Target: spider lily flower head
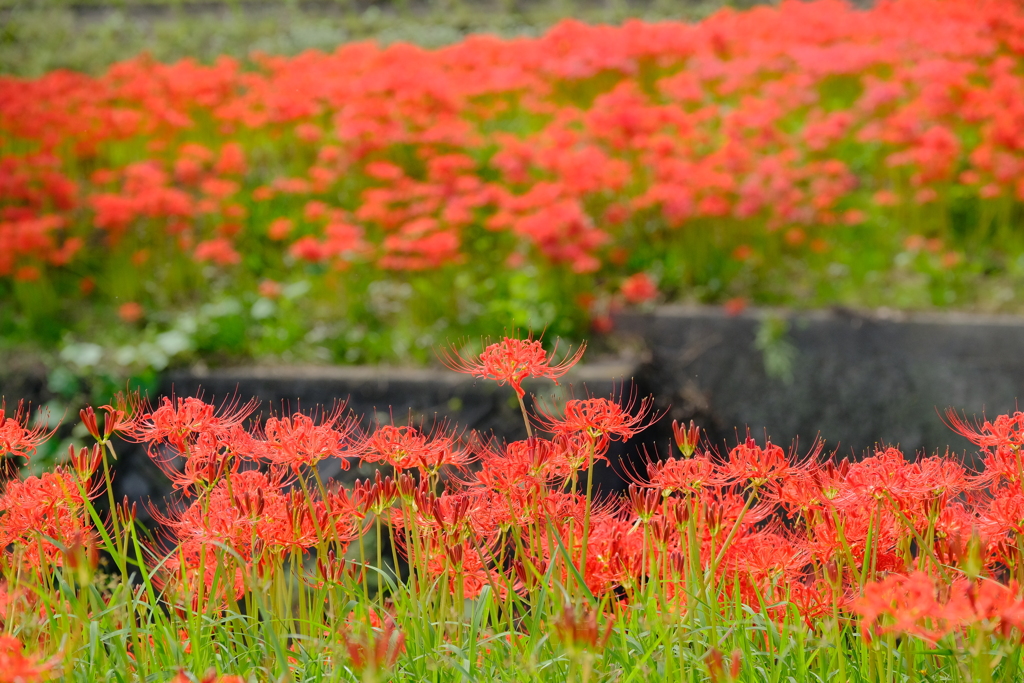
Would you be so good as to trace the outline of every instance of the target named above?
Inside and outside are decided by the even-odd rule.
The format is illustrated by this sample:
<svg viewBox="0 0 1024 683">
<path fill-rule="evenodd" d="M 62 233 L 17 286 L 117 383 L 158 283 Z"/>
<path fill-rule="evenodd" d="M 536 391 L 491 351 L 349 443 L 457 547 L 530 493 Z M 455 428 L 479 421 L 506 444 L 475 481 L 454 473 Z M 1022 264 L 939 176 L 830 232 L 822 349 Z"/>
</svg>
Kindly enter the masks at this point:
<svg viewBox="0 0 1024 683">
<path fill-rule="evenodd" d="M 27 460 L 37 447 L 49 439 L 55 430 L 48 431 L 45 424 L 40 424 L 32 428 L 28 427 L 29 416 L 27 405 L 23 402 L 19 402 L 17 408 L 12 415 L 6 415 L 6 403 L 0 403 L 0 457 L 20 457 Z"/>
<path fill-rule="evenodd" d="M 538 491 L 546 484 L 568 479 L 570 472 L 564 444 L 537 437 L 500 444 L 492 440 L 479 445 L 477 455 L 480 466 L 472 471 L 472 479 L 462 482 L 467 485 L 480 485 L 495 491 L 508 492 L 515 490 Z"/>
<path fill-rule="evenodd" d="M 350 633 L 344 634 L 344 644 L 353 668 L 361 673 L 364 681 L 376 681 L 379 674 L 387 672 L 394 667 L 405 650 L 405 636 L 389 617 L 379 628 L 370 628 L 368 634 L 357 635 Z"/>
<path fill-rule="evenodd" d="M 739 675 L 741 667 L 741 653 L 738 649 L 733 651 L 728 661 L 728 668 L 726 668 L 726 660 L 724 654 L 716 648 L 712 648 L 707 655 L 707 664 L 710 680 L 714 683 L 728 683 L 735 680 Z"/>
<path fill-rule="evenodd" d="M 582 358 L 586 344 L 581 344 L 574 353 L 568 354 L 559 362 L 554 363 L 556 351 L 547 354 L 540 340 L 504 337 L 501 341 L 488 345 L 476 359 L 464 359 L 453 348 L 443 352 L 442 361 L 453 370 L 484 379 L 495 380 L 499 385 L 510 384 L 521 400 L 526 394 L 521 382 L 529 378 L 548 378 L 556 381 L 566 373 Z"/>
<path fill-rule="evenodd" d="M 426 435 L 422 434 L 416 427 L 409 425 L 379 425 L 358 448 L 363 463 L 386 463 L 398 470 L 411 469 L 428 448 Z"/>
<path fill-rule="evenodd" d="M 716 486 L 725 483 L 725 479 L 708 456 L 700 455 L 695 457 L 685 458 L 669 458 L 665 460 L 648 462 L 647 467 L 646 478 L 632 477 L 638 485 L 660 489 L 663 496 L 669 496 L 676 493 L 691 494 L 699 493 L 705 486 Z"/>
<path fill-rule="evenodd" d="M 135 441 L 152 445 L 163 442 L 185 454 L 193 442 L 204 434 L 220 436 L 230 433 L 233 428 L 242 426 L 259 405 L 256 399 L 240 406 L 234 401 L 225 403 L 219 408 L 196 397 L 179 398 L 172 396 L 162 398 L 158 407 L 153 410 L 144 405 L 139 415 L 126 431 L 127 436 Z"/>
<path fill-rule="evenodd" d="M 339 558 L 333 548 L 324 556 L 318 556 L 316 564 L 317 570 L 317 582 L 311 585 L 321 588 L 323 584 L 339 585 L 348 580 L 358 582 L 362 574 L 355 563 L 346 561 L 344 557 Z"/>
<path fill-rule="evenodd" d="M 131 419 L 125 408 L 116 408 L 110 405 L 102 406 L 105 413 L 102 432 L 101 432 L 95 411 L 92 407 L 88 406 L 80 411 L 80 417 L 89 434 L 100 444 L 104 444 L 109 441 L 112 435 L 123 430 L 131 425 Z"/>
<path fill-rule="evenodd" d="M 31 567 L 39 567 L 44 559 L 54 566 L 62 566 L 64 551 L 77 540 L 85 544 L 86 539 L 94 539 L 85 506 L 86 498 L 93 499 L 99 492 L 99 488 L 78 479 L 77 473 L 59 467 L 53 471 L 6 483 L 0 497 L 0 548 L 0 558 L 16 551 L 23 552 L 22 562 Z"/>
<path fill-rule="evenodd" d="M 624 401 L 604 398 L 573 399 L 566 402 L 563 417 L 559 418 L 541 412 L 541 423 L 544 429 L 559 434 L 583 433 L 596 440 L 627 440 L 648 427 L 661 416 L 654 413 L 654 396 L 646 397 L 637 402 L 635 394 L 630 394 Z"/>
<path fill-rule="evenodd" d="M 558 618 L 553 625 L 555 637 L 572 656 L 577 656 L 582 653 L 595 653 L 603 650 L 611 634 L 615 621 L 614 617 L 607 618 L 603 630 L 599 625 L 597 612 L 589 608 L 577 609 L 569 605 L 565 605 Z"/>
<path fill-rule="evenodd" d="M 737 481 L 746 481 L 752 488 L 757 489 L 767 483 L 784 480 L 794 472 L 782 448 L 767 441 L 762 448 L 755 440 L 749 436 L 746 440 L 732 449 L 724 468 L 726 475 Z"/>
<path fill-rule="evenodd" d="M 347 470 L 350 465 L 344 455 L 348 453 L 352 436 L 357 430 L 357 418 L 351 415 L 341 418 L 346 405 L 340 404 L 333 411 L 323 414 L 319 420 L 297 412 L 290 417 L 269 417 L 262 428 L 263 438 L 257 440 L 257 447 L 262 457 L 271 463 L 296 469 L 305 466 L 313 466 L 327 457 L 337 457 L 342 470 Z"/>
<path fill-rule="evenodd" d="M 439 421 L 432 427 L 431 431 L 427 434 L 422 448 L 412 454 L 413 465 L 423 474 L 431 477 L 437 474 L 443 467 L 449 467 L 461 471 L 465 471 L 467 465 L 475 461 L 477 456 L 473 449 L 462 447 L 462 434 L 450 427 L 448 421 Z"/>
<path fill-rule="evenodd" d="M 450 428 L 445 420 L 435 424 L 429 432 L 424 432 L 413 425 L 380 425 L 358 446 L 352 449 L 353 454 L 358 453 L 364 463 L 387 463 L 397 470 L 417 468 L 424 474 L 434 476 L 442 467 L 451 466 L 461 471 L 477 457 L 471 450 L 464 448 L 461 443 L 461 434 Z"/>
<path fill-rule="evenodd" d="M 204 432 L 183 452 L 176 452 L 172 449 L 150 450 L 150 457 L 171 481 L 175 489 L 186 490 L 191 488 L 203 489 L 213 485 L 240 469 L 242 457 L 252 452 L 252 438 L 245 430 L 237 427 L 226 433 L 216 433 Z M 184 459 L 184 466 L 179 468 L 179 455 Z"/>
<path fill-rule="evenodd" d="M 607 453 L 610 446 L 611 440 L 607 435 L 600 433 L 596 434 L 586 431 L 576 431 L 567 430 L 555 432 L 552 442 L 559 451 L 558 460 L 565 464 L 566 469 L 570 472 L 587 468 L 591 461 L 607 461 Z"/>
<path fill-rule="evenodd" d="M 366 480 L 357 480 L 354 488 L 353 499 L 363 514 L 371 512 L 379 515 L 389 508 L 398 500 L 400 493 L 396 481 L 389 476 L 382 477 L 380 470 L 376 470 L 373 482 Z"/>
<path fill-rule="evenodd" d="M 77 450 L 72 443 L 68 450 L 68 459 L 75 471 L 83 481 L 87 481 L 95 472 L 102 461 L 103 454 L 103 450 L 100 444 L 95 444 L 91 447 L 83 447 Z"/>
<path fill-rule="evenodd" d="M 998 622 L 1002 610 L 1015 613 L 1020 602 L 1018 585 L 1005 586 L 991 581 L 976 582 L 960 579 L 945 583 L 924 572 L 918 571 L 907 574 L 893 574 L 865 586 L 861 597 L 852 602 L 852 611 L 862 617 L 861 630 L 869 639 L 874 632 L 912 635 L 934 645 L 953 632 L 982 621 Z"/>
<path fill-rule="evenodd" d="M 628 499 L 630 507 L 641 523 L 648 524 L 661 507 L 662 497 L 659 491 L 652 489 L 645 489 L 631 483 L 628 487 Z"/>
<path fill-rule="evenodd" d="M 692 419 L 688 426 L 681 425 L 678 421 L 673 420 L 672 425 L 673 434 L 677 445 L 684 457 L 688 458 L 692 456 L 698 447 L 700 439 L 700 429 Z"/>
<path fill-rule="evenodd" d="M 953 409 L 948 409 L 945 415 L 947 425 L 954 431 L 984 450 L 1002 447 L 1018 450 L 1024 443 L 1024 412 L 1018 411 L 1011 415 L 1000 415 L 993 421 L 983 420 L 980 424 L 976 421 L 972 424 L 966 417 L 962 417 Z"/>
</svg>

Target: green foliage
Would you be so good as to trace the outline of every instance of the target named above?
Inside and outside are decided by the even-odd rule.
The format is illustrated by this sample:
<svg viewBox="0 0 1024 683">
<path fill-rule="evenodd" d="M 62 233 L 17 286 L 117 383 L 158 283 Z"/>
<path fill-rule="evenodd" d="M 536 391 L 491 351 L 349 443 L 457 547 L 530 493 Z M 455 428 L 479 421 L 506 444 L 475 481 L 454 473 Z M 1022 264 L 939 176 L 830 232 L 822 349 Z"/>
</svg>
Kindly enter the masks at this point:
<svg viewBox="0 0 1024 683">
<path fill-rule="evenodd" d="M 0 72 L 33 78 L 60 67 L 97 74 L 113 63 L 147 52 L 161 62 L 191 57 L 208 64 L 223 54 L 246 60 L 254 50 L 270 54 L 294 55 L 309 49 L 330 51 L 343 42 L 371 39 L 387 44 L 404 41 L 432 48 L 454 43 L 473 33 L 490 33 L 504 36 L 537 35 L 567 15 L 591 22 L 619 23 L 628 18 L 663 19 L 698 19 L 727 4 L 719 0 L 686 0 L 680 3 L 642 2 L 597 3 L 580 0 L 481 3 L 468 0 L 433 0 L 413 6 L 403 2 L 366 4 L 341 0 L 311 5 L 291 0 L 271 0 L 257 5 L 239 2 L 210 3 L 187 0 L 139 0 L 76 2 L 57 0 L 0 0 Z"/>
<path fill-rule="evenodd" d="M 782 317 L 769 314 L 762 319 L 758 327 L 755 340 L 755 346 L 763 355 L 765 373 L 772 378 L 780 380 L 786 384 L 792 384 L 794 365 L 797 358 L 797 349 L 789 340 L 789 321 Z"/>
</svg>

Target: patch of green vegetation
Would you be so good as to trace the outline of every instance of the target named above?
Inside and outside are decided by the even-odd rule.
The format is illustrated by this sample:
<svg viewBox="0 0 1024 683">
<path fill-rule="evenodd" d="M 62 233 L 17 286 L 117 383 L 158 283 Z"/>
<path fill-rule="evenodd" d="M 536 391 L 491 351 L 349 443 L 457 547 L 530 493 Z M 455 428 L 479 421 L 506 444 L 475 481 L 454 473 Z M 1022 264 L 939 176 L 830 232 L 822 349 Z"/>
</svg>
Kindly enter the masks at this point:
<svg viewBox="0 0 1024 683">
<path fill-rule="evenodd" d="M 146 51 L 159 61 L 173 61 L 188 57 L 208 63 L 223 55 L 245 60 L 254 52 L 293 55 L 309 49 L 329 51 L 345 42 L 373 39 L 383 44 L 408 42 L 427 47 L 439 47 L 457 42 L 472 33 L 490 33 L 505 37 L 537 35 L 567 16 L 591 23 L 620 23 L 629 18 L 697 20 L 728 4 L 719 0 L 686 0 L 676 3 L 665 0 L 592 2 L 569 0 L 533 3 L 501 2 L 476 3 L 463 0 L 376 4 L 343 1 L 302 3 L 286 0 L 208 3 L 195 0 L 122 0 L 115 2 L 55 0 L 0 0 L 0 73 L 32 78 L 60 67 L 95 74 L 117 62 Z"/>
</svg>

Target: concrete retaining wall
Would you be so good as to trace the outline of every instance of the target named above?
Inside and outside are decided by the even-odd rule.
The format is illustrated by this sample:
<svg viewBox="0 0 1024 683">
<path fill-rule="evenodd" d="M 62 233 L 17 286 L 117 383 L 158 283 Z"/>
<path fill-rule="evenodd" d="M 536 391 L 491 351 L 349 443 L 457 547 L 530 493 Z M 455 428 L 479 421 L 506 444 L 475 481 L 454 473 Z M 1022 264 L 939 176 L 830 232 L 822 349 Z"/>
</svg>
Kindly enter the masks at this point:
<svg viewBox="0 0 1024 683">
<path fill-rule="evenodd" d="M 757 438 L 767 432 L 777 444 L 787 444 L 797 436 L 805 445 L 818 434 L 842 454 L 861 454 L 878 443 L 897 444 L 906 451 L 975 451 L 966 440 L 947 429 L 939 415 L 949 408 L 979 416 L 1014 411 L 1024 391 L 1024 318 L 959 314 L 874 315 L 837 311 L 749 311 L 731 317 L 718 308 L 666 306 L 647 313 L 627 313 L 617 317 L 617 332 L 641 340 L 649 350 L 651 362 L 641 370 L 641 383 L 658 396 L 661 405 L 674 404 L 670 414 L 701 419 L 720 437 L 735 437 L 734 428 L 749 428 Z M 794 350 L 791 382 L 766 374 L 764 354 L 754 345 L 758 330 L 768 315 L 789 323 L 785 340 Z"/>
</svg>

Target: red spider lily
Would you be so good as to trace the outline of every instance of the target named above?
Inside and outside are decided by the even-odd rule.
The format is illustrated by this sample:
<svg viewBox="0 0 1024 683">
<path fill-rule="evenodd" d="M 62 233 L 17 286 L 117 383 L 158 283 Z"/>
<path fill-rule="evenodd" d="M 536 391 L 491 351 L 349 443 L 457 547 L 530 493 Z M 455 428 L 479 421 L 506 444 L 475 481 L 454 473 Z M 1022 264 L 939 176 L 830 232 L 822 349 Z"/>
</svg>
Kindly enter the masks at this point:
<svg viewBox="0 0 1024 683">
<path fill-rule="evenodd" d="M 352 508 L 340 505 L 337 498 L 332 497 L 334 520 L 322 501 L 307 500 L 301 492 L 286 490 L 287 480 L 284 472 L 279 471 L 268 474 L 250 470 L 235 473 L 216 484 L 207 495 L 194 501 L 184 509 L 166 514 L 153 511 L 154 516 L 176 539 L 177 549 L 169 555 L 180 570 L 197 568 L 202 555 L 201 549 L 219 545 L 230 549 L 248 565 L 257 565 L 267 556 L 282 555 L 293 549 L 307 549 L 325 537 L 345 544 L 355 537 L 355 528 L 340 518 L 352 514 Z M 328 534 L 332 521 L 336 528 Z"/>
<path fill-rule="evenodd" d="M 344 634 L 344 643 L 353 667 L 365 676 L 369 675 L 373 681 L 377 674 L 394 668 L 405 649 L 405 636 L 397 627 L 392 620 L 387 619 L 379 629 L 371 629 L 369 634 L 357 636 L 350 633 Z"/>
<path fill-rule="evenodd" d="M 94 409 L 90 405 L 79 412 L 82 422 L 91 436 L 99 442 L 104 443 L 110 439 L 111 435 L 124 429 L 130 425 L 131 421 L 127 416 L 124 409 L 119 409 L 108 405 L 101 408 L 105 411 L 103 430 L 101 434 Z"/>
<path fill-rule="evenodd" d="M 662 496 L 659 491 L 650 489 L 642 489 L 631 483 L 628 488 L 628 497 L 631 508 L 641 522 L 648 523 L 660 509 L 662 500 Z"/>
<path fill-rule="evenodd" d="M 468 519 L 468 515 L 472 501 L 472 497 L 465 495 L 456 495 L 444 494 L 433 499 L 431 507 L 428 511 L 428 517 L 436 526 L 440 530 L 445 533 L 464 524 Z"/>
<path fill-rule="evenodd" d="M 161 564 L 156 580 L 171 608 L 179 610 L 227 609 L 288 563 L 315 559 L 317 570 L 302 575 L 307 586 L 346 586 L 365 574 L 340 561 L 348 544 L 362 534 L 371 512 L 390 525 L 415 574 L 459 599 L 473 599 L 487 587 L 502 596 L 539 589 L 545 577 L 567 585 L 578 581 L 569 563 L 582 564 L 583 583 L 596 597 L 629 607 L 638 591 L 653 583 L 664 590 L 666 618 L 678 619 L 704 572 L 711 572 L 712 597 L 784 624 L 796 612 L 812 630 L 859 613 L 865 633 L 905 634 L 932 643 L 970 631 L 992 640 L 1019 641 L 1024 635 L 1024 603 L 1014 579 L 1024 566 L 1016 536 L 1024 532 L 1024 493 L 1010 476 L 974 477 L 948 455 L 907 460 L 898 449 L 886 448 L 859 462 L 817 462 L 817 445 L 808 457 L 796 457 L 767 442 L 763 447 L 748 439 L 722 458 L 708 451 L 648 464 L 646 478 L 634 473 L 626 495 L 599 495 L 593 502 L 565 486 L 579 464 L 602 454 L 611 438 L 592 427 L 503 445 L 471 439 L 466 451 L 481 460 L 479 471 L 462 471 L 456 458 L 425 460 L 432 443 L 446 453 L 456 446 L 447 428 L 426 436 L 413 428 L 381 427 L 382 439 L 372 457 L 404 461 L 430 475 L 407 473 L 358 482 L 351 494 L 335 484 L 309 494 L 295 467 L 259 447 L 271 438 L 265 431 L 203 419 L 184 436 L 186 496 L 156 517 L 169 532 L 168 545 L 151 551 Z M 103 452 L 99 445 L 70 451 L 72 467 L 8 483 L 0 496 L 0 563 L 31 577 L 43 566 L 65 566 L 85 583 L 93 574 L 100 529 L 92 529 L 86 503 L 97 491 L 91 481 Z M 565 618 L 563 643 L 572 656 L 591 657 L 605 635 L 592 629 L 584 614 Z M 296 452 L 319 453 L 318 423 L 288 421 L 272 438 Z M 7 621 L 36 609 L 19 586 L 10 593 L 0 586 L 0 617 Z M 363 640 L 363 665 L 377 656 L 376 641 Z M 134 520 L 134 510 L 115 505 L 116 520 Z M 308 428 L 314 435 L 289 447 L 288 439 Z M 579 411 L 595 424 L 605 413 Z M 435 480 L 451 472 L 442 494 Z M 1013 453 L 1004 445 L 992 447 L 992 454 Z M 992 484 L 985 490 L 972 490 L 979 481 Z"/>
<path fill-rule="evenodd" d="M 879 582 L 865 586 L 864 595 L 853 603 L 852 610 L 862 617 L 862 627 L 866 632 L 877 627 L 883 632 L 910 634 L 934 644 L 952 632 L 969 627 L 982 627 L 989 631 L 998 631 L 1005 637 L 1014 629 L 1020 629 L 1023 623 L 1024 607 L 1018 584 L 1003 585 L 993 581 L 972 582 L 961 578 L 945 585 L 923 572 L 916 572 L 909 575 L 892 575 Z"/>
<path fill-rule="evenodd" d="M 791 516 L 801 513 L 805 514 L 823 510 L 831 506 L 832 500 L 839 493 L 835 483 L 819 470 L 815 469 L 809 471 L 805 468 L 797 471 L 778 485 L 774 494 L 776 500 L 785 507 Z"/>
<path fill-rule="evenodd" d="M 728 670 L 725 666 L 725 658 L 722 652 L 716 648 L 712 648 L 708 654 L 707 662 L 709 677 L 713 683 L 728 683 L 734 680 L 739 676 L 741 669 L 741 652 L 735 649 L 730 656 Z"/>
<path fill-rule="evenodd" d="M 325 584 L 340 585 L 346 578 L 357 582 L 362 573 L 355 563 L 348 562 L 341 558 L 340 560 L 332 548 L 325 556 L 318 556 L 317 561 L 317 574 L 319 581 L 310 584 L 318 589 Z M 380 624 L 372 624 L 375 626 Z"/>
<path fill-rule="evenodd" d="M 434 476 L 443 466 L 463 471 L 467 465 L 475 461 L 476 455 L 470 450 L 462 447 L 460 443 L 461 439 L 460 435 L 449 430 L 446 422 L 438 422 L 427 436 L 423 447 L 414 451 L 411 455 L 413 465 L 430 478 Z"/>
<path fill-rule="evenodd" d="M 329 492 L 323 504 L 323 515 L 320 525 L 321 541 L 324 537 L 338 546 L 339 552 L 344 551 L 348 544 L 360 537 L 365 531 L 360 523 L 366 518 L 357 501 L 349 497 L 342 488 L 338 491 Z"/>
<path fill-rule="evenodd" d="M 431 476 L 443 467 L 448 466 L 461 470 L 476 458 L 472 452 L 461 447 L 459 435 L 448 429 L 446 422 L 438 422 L 429 433 L 424 433 L 412 426 L 381 425 L 352 451 L 361 455 L 363 462 L 372 463 L 384 462 L 398 470 L 417 468 Z"/>
<path fill-rule="evenodd" d="M 58 543 L 66 548 L 77 542 L 92 544 L 92 528 L 85 506 L 85 497 L 94 498 L 99 489 L 78 479 L 76 475 L 58 467 L 54 472 L 47 472 L 39 477 L 29 477 L 22 481 L 11 481 L 7 483 L 0 498 L 0 545 L 6 554 L 16 551 L 23 553 L 22 561 L 31 567 L 40 565 L 40 550 L 52 564 L 61 565 L 63 555 Z"/>
<path fill-rule="evenodd" d="M 617 586 L 629 589 L 638 586 L 641 581 L 648 574 L 650 563 L 645 563 L 643 534 L 632 530 L 632 524 L 613 518 L 606 518 L 595 524 L 590 550 L 596 561 L 593 565 L 588 561 L 586 580 L 589 588 L 597 594 L 603 594 Z"/>
<path fill-rule="evenodd" d="M 90 435 L 98 441 L 101 439 L 100 431 L 98 426 L 94 409 L 90 405 L 80 411 L 80 416 L 82 421 Z"/>
<path fill-rule="evenodd" d="M 126 431 L 126 435 L 136 441 L 153 445 L 164 441 L 186 456 L 192 442 L 203 434 L 219 436 L 231 433 L 233 428 L 241 426 L 259 404 L 254 400 L 242 406 L 231 403 L 223 404 L 220 409 L 197 398 L 184 398 L 164 397 L 156 410 L 142 410 Z"/>
<path fill-rule="evenodd" d="M 554 481 L 567 479 L 570 473 L 564 450 L 559 443 L 548 440 L 535 437 L 526 440 L 515 441 L 500 447 L 490 444 L 480 448 L 477 454 L 480 464 L 473 472 L 474 482 L 494 491 L 506 493 L 523 488 L 538 490 L 546 484 Z"/>
<path fill-rule="evenodd" d="M 688 427 L 685 427 L 673 419 L 672 426 L 673 434 L 677 445 L 684 457 L 688 458 L 693 455 L 699 445 L 700 435 L 700 428 L 691 420 Z"/>
<path fill-rule="evenodd" d="M 774 506 L 769 502 L 761 502 L 756 505 L 749 505 L 743 496 L 728 489 L 710 488 L 703 491 L 700 501 L 700 523 L 705 532 L 712 536 L 725 536 L 739 520 L 749 528 L 771 517 Z"/>
<path fill-rule="evenodd" d="M 649 463 L 647 467 L 647 480 L 636 482 L 642 485 L 660 489 L 663 495 L 667 496 L 677 492 L 688 493 L 696 493 L 706 486 L 716 486 L 726 482 L 710 459 L 705 456 L 698 456 L 684 459 L 670 458 L 666 460 Z"/>
<path fill-rule="evenodd" d="M 250 456 L 254 449 L 254 442 L 251 436 L 240 428 L 236 427 L 226 433 L 218 429 L 200 432 L 192 436 L 192 441 L 184 453 L 164 452 L 150 450 L 150 457 L 171 481 L 176 489 L 187 489 L 194 487 L 201 489 L 212 485 L 231 473 L 238 471 L 241 458 Z M 179 470 L 176 463 L 178 455 L 184 457 L 184 467 Z"/>
<path fill-rule="evenodd" d="M 731 450 L 723 470 L 723 474 L 734 481 L 747 481 L 752 488 L 756 489 L 770 482 L 784 481 L 794 472 L 782 448 L 768 441 L 762 449 L 753 438 L 748 437 L 744 443 L 738 445 Z"/>
<path fill-rule="evenodd" d="M 450 349 L 444 353 L 443 359 L 450 369 L 477 377 L 496 381 L 501 385 L 508 383 L 521 399 L 526 393 L 521 384 L 527 378 L 545 377 L 556 381 L 565 374 L 581 359 L 585 349 L 585 344 L 579 346 L 574 354 L 568 355 L 556 364 L 552 364 L 555 358 L 555 351 L 548 355 L 540 341 L 529 338 L 523 340 L 507 337 L 498 342 L 487 346 L 476 360 L 462 359 L 456 351 Z"/>
<path fill-rule="evenodd" d="M 354 500 L 358 502 L 358 506 L 364 513 L 372 512 L 379 515 L 394 504 L 400 495 L 396 482 L 389 476 L 382 477 L 380 471 L 378 470 L 372 483 L 362 480 L 357 481 L 354 490 Z"/>
<path fill-rule="evenodd" d="M 345 452 L 358 421 L 353 415 L 341 421 L 342 405 L 320 419 L 317 425 L 312 417 L 297 413 L 289 418 L 268 418 L 262 429 L 263 436 L 258 445 L 261 456 L 271 463 L 296 469 L 303 466 L 312 466 L 327 457 L 338 457 L 342 469 L 349 469 L 348 459 L 341 457 Z"/>
<path fill-rule="evenodd" d="M 6 403 L 0 403 L 0 457 L 10 456 L 23 458 L 27 460 L 37 447 L 46 441 L 52 435 L 54 431 L 47 431 L 45 425 L 41 424 L 31 429 L 27 427 L 28 417 L 28 410 L 23 402 L 19 402 L 17 410 L 10 416 L 6 415 Z"/>
<path fill-rule="evenodd" d="M 596 652 L 603 650 L 611 634 L 615 621 L 614 617 L 607 618 L 603 630 L 598 626 L 598 616 L 595 611 L 588 609 L 575 609 L 570 605 L 565 605 L 553 626 L 555 638 L 571 651 L 582 650 Z"/>
<path fill-rule="evenodd" d="M 359 452 L 363 461 L 369 463 L 386 463 L 399 470 L 415 467 L 421 456 L 429 450 L 427 437 L 414 427 L 408 426 L 381 425 L 359 446 Z"/>
<path fill-rule="evenodd" d="M 569 473 L 588 468 L 592 461 L 607 461 L 607 453 L 610 446 L 611 440 L 607 435 L 581 431 L 556 431 L 552 442 L 557 449 L 557 455 L 558 459 Z"/>
<path fill-rule="evenodd" d="M 653 397 L 643 398 L 637 406 L 634 398 L 630 397 L 625 406 L 614 400 L 599 398 L 566 401 L 564 416 L 560 419 L 545 414 L 544 428 L 555 433 L 567 433 L 580 432 L 595 438 L 618 440 L 627 440 L 654 422 L 658 416 L 653 414 Z"/>
<path fill-rule="evenodd" d="M 811 561 L 810 554 L 796 542 L 797 538 L 786 532 L 784 528 L 771 525 L 765 528 L 746 533 L 735 540 L 724 558 L 724 564 L 756 585 L 766 589 L 774 585 L 788 585 L 801 577 Z"/>
<path fill-rule="evenodd" d="M 515 529 L 525 529 L 538 524 L 538 518 L 545 493 L 543 489 L 531 488 L 514 488 L 505 490 L 475 491 L 469 522 L 474 534 L 482 538 L 496 538 L 503 532 Z"/>
<path fill-rule="evenodd" d="M 427 573 L 432 579 L 441 578 L 451 594 L 458 595 L 460 589 L 462 597 L 472 599 L 478 597 L 483 589 L 488 586 L 496 588 L 499 594 L 507 594 L 503 587 L 504 581 L 500 573 L 491 568 L 487 558 L 497 556 L 493 544 L 486 544 L 482 549 L 479 542 L 469 542 L 462 540 L 453 540 L 443 537 L 432 538 L 428 548 Z"/>
<path fill-rule="evenodd" d="M 35 683 L 52 679 L 58 675 L 59 658 L 55 657 L 42 661 L 38 655 L 24 655 L 22 644 L 16 637 L 9 635 L 0 635 L 0 683 Z"/>
<path fill-rule="evenodd" d="M 1003 446 L 1020 448 L 1024 443 L 1024 412 L 1016 412 L 1012 415 L 1000 415 L 992 422 L 985 420 L 980 424 L 971 424 L 954 410 L 950 409 L 946 413 L 947 425 L 953 430 L 981 448 L 986 450 Z"/>
<path fill-rule="evenodd" d="M 103 454 L 102 448 L 98 443 L 90 448 L 85 447 L 77 449 L 72 445 L 69 446 L 68 460 L 72 463 L 73 468 L 81 480 L 88 481 L 92 476 L 102 462 Z"/>
<path fill-rule="evenodd" d="M 936 458 L 927 458 L 915 463 L 907 462 L 900 451 L 894 448 L 876 451 L 875 456 L 863 460 L 850 466 L 837 497 L 839 505 L 856 505 L 868 498 L 887 502 L 907 514 L 929 519 L 948 501 L 966 488 L 968 484 L 966 470 L 960 465 Z"/>
<path fill-rule="evenodd" d="M 837 601 L 829 584 L 823 581 L 819 581 L 811 585 L 796 581 L 790 584 L 788 601 L 795 606 L 808 628 L 814 628 L 815 621 L 834 612 Z"/>
</svg>

